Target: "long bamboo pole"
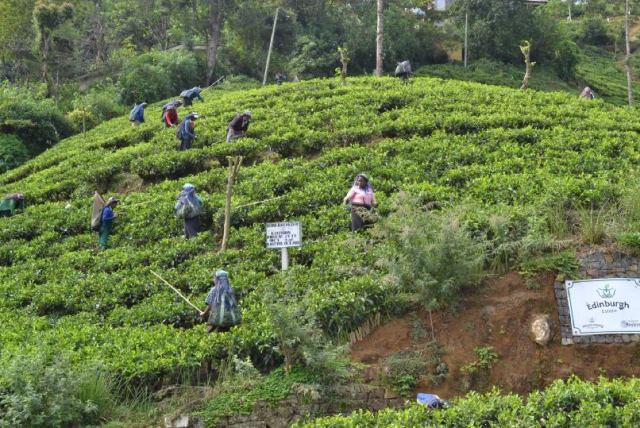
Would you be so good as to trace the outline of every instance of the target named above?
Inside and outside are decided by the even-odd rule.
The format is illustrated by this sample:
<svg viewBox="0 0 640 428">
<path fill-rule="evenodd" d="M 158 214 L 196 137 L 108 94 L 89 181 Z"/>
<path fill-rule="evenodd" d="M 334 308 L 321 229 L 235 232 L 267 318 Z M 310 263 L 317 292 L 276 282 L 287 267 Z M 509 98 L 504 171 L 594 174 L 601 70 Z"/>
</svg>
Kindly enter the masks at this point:
<svg viewBox="0 0 640 428">
<path fill-rule="evenodd" d="M 176 288 L 154 271 L 150 270 L 152 274 L 153 274 L 157 277 L 167 285 L 175 292 L 187 303 L 192 307 L 196 309 L 201 316 L 203 313 L 201 310 L 192 303 Z"/>
</svg>

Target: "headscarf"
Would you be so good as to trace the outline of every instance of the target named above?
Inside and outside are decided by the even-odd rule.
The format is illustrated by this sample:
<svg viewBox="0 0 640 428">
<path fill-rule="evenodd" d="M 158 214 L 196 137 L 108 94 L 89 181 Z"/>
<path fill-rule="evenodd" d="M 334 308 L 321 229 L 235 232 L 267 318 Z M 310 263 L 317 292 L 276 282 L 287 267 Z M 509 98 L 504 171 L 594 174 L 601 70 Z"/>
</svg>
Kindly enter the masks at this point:
<svg viewBox="0 0 640 428">
<path fill-rule="evenodd" d="M 181 203 L 185 204 L 188 202 L 194 206 L 199 206 L 200 202 L 196 194 L 196 190 L 194 185 L 190 183 L 183 184 L 182 190 L 176 199 Z"/>
<path fill-rule="evenodd" d="M 164 111 L 171 110 L 175 110 L 182 105 L 182 101 L 178 100 L 172 100 L 172 101 L 164 105 L 163 104 L 162 110 Z"/>
<path fill-rule="evenodd" d="M 373 192 L 373 188 L 370 183 L 369 181 L 369 177 L 364 173 L 360 173 L 356 175 L 356 176 L 353 183 L 352 188 L 357 188 L 362 190 L 366 193 L 370 191 Z M 364 179 L 366 183 L 364 189 L 360 188 L 361 187 L 357 184 L 357 180 L 360 176 Z"/>
<path fill-rule="evenodd" d="M 235 295 L 231 287 L 229 280 L 228 274 L 226 271 L 220 270 L 214 274 L 214 286 L 212 292 L 212 305 L 220 304 L 224 295 L 228 295 L 230 298 L 225 300 L 227 301 L 229 307 L 226 309 L 231 309 L 235 307 L 237 303 L 236 302 Z"/>
</svg>

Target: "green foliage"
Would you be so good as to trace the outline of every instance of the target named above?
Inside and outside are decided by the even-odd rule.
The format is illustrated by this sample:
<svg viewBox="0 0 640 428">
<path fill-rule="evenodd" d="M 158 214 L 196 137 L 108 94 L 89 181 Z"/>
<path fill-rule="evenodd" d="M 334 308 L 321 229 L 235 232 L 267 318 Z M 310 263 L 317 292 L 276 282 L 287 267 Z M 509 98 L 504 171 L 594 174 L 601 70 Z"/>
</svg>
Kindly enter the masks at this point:
<svg viewBox="0 0 640 428">
<path fill-rule="evenodd" d="M 525 279 L 529 279 L 538 274 L 548 272 L 556 272 L 564 275 L 569 278 L 574 277 L 577 273 L 579 267 L 576 259 L 575 250 L 566 250 L 559 253 L 547 254 L 541 256 L 528 258 L 522 261 L 520 271 L 525 277 Z"/>
<path fill-rule="evenodd" d="M 419 77 L 404 85 L 394 79 L 352 77 L 344 87 L 331 79 L 255 89 L 206 91 L 198 110 L 204 117 L 196 124 L 199 136 L 191 151 L 175 151 L 175 132 L 151 121 L 133 129 L 123 116 L 65 140 L 26 163 L 0 175 L 0 193 L 24 192 L 29 206 L 23 215 L 0 221 L 0 364 L 27 360 L 39 351 L 52 355 L 66 352 L 79 367 L 97 357 L 127 385 L 155 387 L 189 377 L 197 380 L 202 361 L 224 361 L 231 352 L 243 357 L 249 355 L 258 370 L 270 369 L 282 361 L 281 343 L 298 344 L 298 356 L 313 367 L 329 367 L 337 353 L 325 336 L 340 337 L 360 327 L 373 313 L 399 313 L 424 292 L 421 305 L 455 303 L 463 286 L 474 284 L 478 264 L 488 266 L 498 258 L 514 268 L 529 254 L 544 255 L 555 245 L 543 208 L 554 200 L 569 207 L 619 200 L 637 160 L 639 120 L 633 111 L 558 93 L 516 92 L 505 88 Z M 209 288 L 212 271 L 220 267 L 228 269 L 243 312 L 243 323 L 226 333 L 206 335 L 193 310 L 150 274 L 152 268 L 200 306 Z M 354 235 L 348 231 L 349 215 L 340 204 L 356 173 L 365 171 L 370 175 L 381 210 L 395 237 L 387 243 L 369 233 Z M 91 196 L 96 188 L 121 198 L 111 249 L 96 254 L 96 236 L 88 229 Z M 291 265 L 286 275 L 279 272 L 279 253 L 265 248 L 263 222 L 297 220 L 303 222 L 304 246 L 290 251 Z M 186 181 L 193 183 L 204 201 L 203 229 L 196 239 L 181 239 L 181 225 L 172 217 L 175 198 Z M 226 156 L 245 155 L 234 191 L 229 250 L 217 254 L 226 182 Z M 226 145 L 224 130 L 234 113 L 250 106 L 254 116 L 247 138 Z M 398 267 L 377 265 L 379 258 L 395 261 L 394 253 L 407 258 L 400 261 L 405 289 L 383 280 Z M 297 307 L 276 326 L 269 304 L 294 301 Z M 407 205 L 396 205 L 400 191 L 415 197 Z M 284 330 L 300 316 L 302 332 Z M 421 244 L 395 251 L 391 247 L 405 242 Z M 299 345 L 310 330 L 308 348 Z M 159 111 L 160 103 L 148 106 L 148 112 Z M 339 365 L 326 372 L 340 373 Z M 406 227 L 408 236 L 397 235 Z"/>
<path fill-rule="evenodd" d="M 14 134 L 28 149 L 32 156 L 37 154 L 72 134 L 72 129 L 70 124 L 67 120 L 56 108 L 52 100 L 42 99 L 33 88 L 18 88 L 5 83 L 0 86 L 0 131 L 5 133 Z"/>
<path fill-rule="evenodd" d="M 473 374 L 480 370 L 490 370 L 494 363 L 498 360 L 499 356 L 493 349 L 493 347 L 489 346 L 480 346 L 473 349 L 478 359 L 461 367 L 460 371 L 465 374 Z"/>
<path fill-rule="evenodd" d="M 635 255 L 640 254 L 640 232 L 624 232 L 617 236 L 617 241 L 630 251 Z"/>
<path fill-rule="evenodd" d="M 382 426 L 511 426 L 516 420 L 519 426 L 541 427 L 546 426 L 635 426 L 639 422 L 637 397 L 640 392 L 640 382 L 636 379 L 620 379 L 610 380 L 602 378 L 596 383 L 586 382 L 573 377 L 566 381 L 557 380 L 543 391 L 532 392 L 525 400 L 514 394 L 502 395 L 496 389 L 483 395 L 473 392 L 458 400 L 449 408 L 435 411 L 425 411 L 424 407 L 416 404 L 401 410 L 386 409 L 376 413 L 369 411 L 358 411 L 348 416 L 335 416 L 317 419 L 307 423 L 297 423 L 295 427 L 345 427 L 361 426 L 365 427 Z"/>
<path fill-rule="evenodd" d="M 594 16 L 590 16 L 582 21 L 582 31 L 579 37 L 583 43 L 598 46 L 603 46 L 613 44 L 614 40 L 614 37 L 611 29 L 604 18 Z"/>
<path fill-rule="evenodd" d="M 425 211 L 414 198 L 401 194 L 395 203 L 396 210 L 387 218 L 377 230 L 377 234 L 386 240 L 381 245 L 383 253 L 383 263 L 389 268 L 389 281 L 403 293 L 415 293 L 417 301 L 429 309 L 447 306 L 455 303 L 462 288 L 477 284 L 480 278 L 484 256 L 484 242 L 473 239 L 461 223 L 459 214 L 454 212 L 442 213 L 435 211 Z"/>
<path fill-rule="evenodd" d="M 52 358 L 39 354 L 28 360 L 15 360 L 4 367 L 0 375 L 0 426 L 64 427 L 82 424 L 94 424 L 100 422 L 113 408 L 115 402 L 112 391 L 113 385 L 108 374 L 98 366 L 88 366 L 83 369 L 74 369 L 68 359 L 60 356 Z"/>
<path fill-rule="evenodd" d="M 576 67 L 579 61 L 579 51 L 576 44 L 570 40 L 562 40 L 556 45 L 554 53 L 554 67 L 559 77 L 565 80 L 573 79 L 575 76 Z"/>
<path fill-rule="evenodd" d="M 67 113 L 66 117 L 71 124 L 72 124 L 73 128 L 76 133 L 81 132 L 84 130 L 88 130 L 94 127 L 98 124 L 98 121 L 90 110 L 75 109 Z"/>
<path fill-rule="evenodd" d="M 424 356 L 422 352 L 409 350 L 396 353 L 391 355 L 385 359 L 385 369 L 383 381 L 394 389 L 402 396 L 409 396 L 418 383 L 424 372 L 425 366 Z"/>
<path fill-rule="evenodd" d="M 3 173 L 23 163 L 29 158 L 29 154 L 24 144 L 16 137 L 10 134 L 0 134 L 0 173 Z"/>
<path fill-rule="evenodd" d="M 250 414 L 256 402 L 260 400 L 275 403 L 286 398 L 294 391 L 293 387 L 298 384 L 308 384 L 317 382 L 316 376 L 308 371 L 300 368 L 294 368 L 287 373 L 282 369 L 276 369 L 263 378 L 254 376 L 251 380 L 251 385 L 246 385 L 249 378 L 241 376 L 241 380 L 237 383 L 237 377 L 232 377 L 218 387 L 218 391 L 212 399 L 206 401 L 203 406 L 196 414 L 204 418 L 206 426 L 214 426 L 221 418 L 238 414 Z"/>
<path fill-rule="evenodd" d="M 461 0 L 455 2 L 451 9 L 458 23 L 464 25 L 465 13 L 468 13 L 469 37 L 469 51 L 475 59 L 482 57 L 486 57 L 508 62 L 516 63 L 520 61 L 518 47 L 521 40 L 537 40 L 537 23 L 531 10 L 522 2 L 505 2 L 501 0 Z"/>
<path fill-rule="evenodd" d="M 278 350 L 284 359 L 284 368 L 288 372 L 296 365 L 302 365 L 321 376 L 324 381 L 330 383 L 346 376 L 346 361 L 343 355 L 344 349 L 335 347 L 324 338 L 322 332 L 316 327 L 313 313 L 309 314 L 306 308 L 297 301 L 290 298 L 278 298 L 273 292 L 267 292 L 264 298 L 264 303 L 271 323 L 273 334 L 278 345 Z"/>
<path fill-rule="evenodd" d="M 509 87 L 518 88 L 522 81 L 522 65 L 507 64 L 494 60 L 482 58 L 470 63 L 467 68 L 460 64 L 450 64 L 428 65 L 420 67 L 415 73 L 418 75 L 476 82 Z M 559 79 L 555 67 L 546 66 L 544 62 L 536 66 L 536 72 L 531 76 L 529 88 L 545 91 L 563 91 L 573 93 L 579 92 L 577 88 Z"/>
<path fill-rule="evenodd" d="M 119 88 L 114 84 L 109 81 L 93 87 L 85 93 L 77 94 L 73 102 L 73 107 L 77 110 L 82 110 L 90 112 L 97 124 L 102 122 L 127 113 L 127 108 L 118 103 L 119 97 Z M 73 124 L 77 127 L 77 124 Z"/>
<path fill-rule="evenodd" d="M 577 209 L 578 225 L 580 236 L 583 242 L 587 244 L 600 244 L 604 241 L 608 234 L 608 225 L 612 223 L 613 216 L 612 215 L 613 211 L 608 205 L 597 207 L 592 206 L 586 207 L 582 206 Z"/>
<path fill-rule="evenodd" d="M 618 105 L 628 105 L 627 92 L 627 83 L 626 78 L 622 64 L 618 63 L 614 55 L 609 51 L 594 47 L 588 46 L 583 48 L 580 61 L 576 68 L 576 74 L 578 78 L 588 83 L 591 88 L 595 90 L 597 97 Z M 640 85 L 633 81 L 632 86 L 634 93 L 640 90 Z"/>
<path fill-rule="evenodd" d="M 140 55 L 132 56 L 126 59 L 122 66 L 122 70 L 118 81 L 121 88 L 121 98 L 124 103 L 130 104 L 144 100 L 151 102 L 177 95 L 183 90 L 198 85 L 202 80 L 203 70 L 193 53 L 177 50 L 179 51 L 153 51 Z"/>
<path fill-rule="evenodd" d="M 640 226 L 640 196 L 637 190 L 638 188 L 638 181 L 634 176 L 625 187 L 620 202 L 620 207 L 625 223 L 625 227 L 629 230 L 634 230 Z"/>
</svg>

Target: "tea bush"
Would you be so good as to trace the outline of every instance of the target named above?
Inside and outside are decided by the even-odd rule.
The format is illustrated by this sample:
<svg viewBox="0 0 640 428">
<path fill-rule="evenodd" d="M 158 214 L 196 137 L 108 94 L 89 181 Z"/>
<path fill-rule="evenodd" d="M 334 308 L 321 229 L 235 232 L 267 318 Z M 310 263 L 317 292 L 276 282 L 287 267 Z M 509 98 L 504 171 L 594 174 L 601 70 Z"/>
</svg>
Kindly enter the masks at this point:
<svg viewBox="0 0 640 428">
<path fill-rule="evenodd" d="M 397 215 L 396 195 L 403 191 L 415 196 L 416 209 L 425 205 L 446 217 L 455 205 L 469 206 L 452 233 L 439 237 L 483 245 L 471 255 L 487 267 L 495 263 L 518 267 L 528 243 L 552 239 L 543 208 L 550 201 L 569 201 L 576 206 L 597 206 L 619 199 L 640 160 L 640 120 L 634 109 L 617 108 L 598 100 L 589 103 L 563 94 L 513 90 L 477 84 L 418 77 L 404 84 L 394 79 L 350 78 L 347 86 L 332 80 L 314 80 L 288 85 L 238 91 L 206 91 L 197 109 L 203 116 L 196 124 L 198 136 L 191 151 L 177 152 L 175 132 L 150 118 L 160 114 L 160 103 L 147 106 L 148 121 L 135 129 L 124 116 L 102 123 L 86 133 L 68 138 L 22 165 L 0 175 L 0 193 L 24 192 L 28 207 L 25 213 L 0 221 L 0 365 L 27 360 L 35 355 L 67 353 L 73 367 L 99 360 L 128 384 L 155 387 L 180 379 L 186 373 L 200 373 L 203 362 L 224 360 L 231 352 L 265 370 L 281 363 L 283 356 L 263 298 L 270 289 L 277 300 L 296 299 L 324 334 L 335 338 L 351 331 L 376 313 L 398 313 L 408 306 L 384 279 L 391 269 L 378 264 L 381 238 L 367 233 L 357 237 L 349 232 L 349 215 L 340 204 L 358 171 L 370 174 L 383 217 Z M 201 307 L 214 271 L 220 267 L 229 271 L 243 310 L 243 323 L 226 333 L 206 335 L 193 310 L 150 273 L 154 269 Z M 88 226 L 91 197 L 96 188 L 106 196 L 118 195 L 122 201 L 110 249 L 98 252 L 96 238 Z M 303 225 L 303 247 L 290 250 L 291 269 L 285 276 L 279 272 L 279 252 L 264 248 L 264 221 L 300 220 Z M 195 240 L 183 240 L 180 222 L 172 217 L 175 199 L 185 181 L 195 184 L 204 203 L 203 230 Z M 229 250 L 218 253 L 227 171 L 227 155 L 245 155 L 234 190 Z M 471 284 L 476 264 L 465 277 L 447 282 L 447 251 L 461 251 L 455 242 L 440 246 L 443 252 L 434 259 L 435 272 L 450 292 L 436 298 L 454 299 L 461 288 Z M 228 144 L 224 141 L 226 125 L 236 112 L 250 108 L 254 117 L 246 138 Z M 128 188 L 127 176 L 137 185 Z"/>
<path fill-rule="evenodd" d="M 516 426 L 537 427 L 612 426 L 629 427 L 636 426 L 639 421 L 639 407 L 637 398 L 640 391 L 640 381 L 636 379 L 623 380 L 619 379 L 610 380 L 602 378 L 595 384 L 573 377 L 566 381 L 558 380 L 544 390 L 531 393 L 525 400 L 514 394 L 503 395 L 497 390 L 484 394 L 473 392 L 460 399 L 454 400 L 451 407 L 439 410 L 429 410 L 419 404 L 412 404 L 401 410 L 386 409 L 376 413 L 361 410 L 346 416 L 335 416 L 294 424 L 296 428 L 307 427 L 355 427 L 408 426 Z"/>
</svg>

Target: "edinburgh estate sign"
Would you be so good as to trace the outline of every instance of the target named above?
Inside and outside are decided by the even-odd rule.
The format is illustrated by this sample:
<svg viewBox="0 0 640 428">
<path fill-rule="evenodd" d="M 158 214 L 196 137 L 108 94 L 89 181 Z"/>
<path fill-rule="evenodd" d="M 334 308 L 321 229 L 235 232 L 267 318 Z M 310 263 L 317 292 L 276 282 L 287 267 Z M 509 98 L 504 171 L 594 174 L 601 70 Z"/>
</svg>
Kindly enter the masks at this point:
<svg viewBox="0 0 640 428">
<path fill-rule="evenodd" d="M 565 281 L 565 287 L 567 292 L 573 335 L 622 334 L 633 334 L 640 333 L 640 279 L 607 278 L 609 279 L 600 279 L 576 281 Z"/>
</svg>

